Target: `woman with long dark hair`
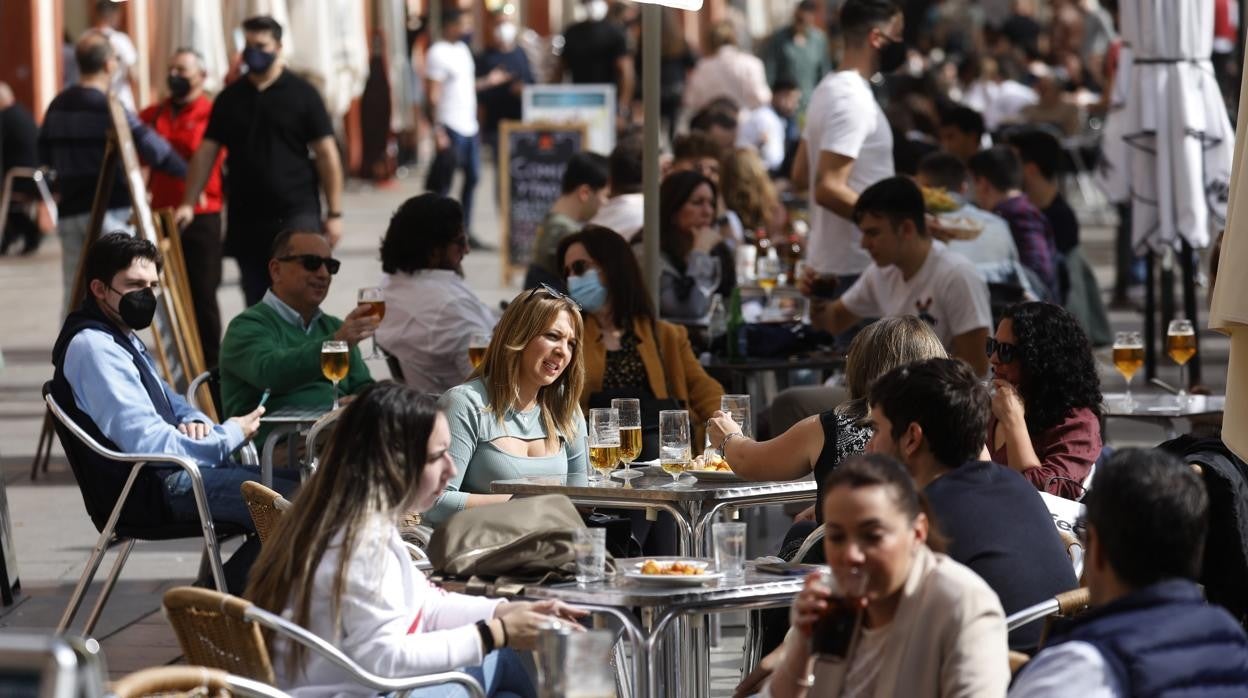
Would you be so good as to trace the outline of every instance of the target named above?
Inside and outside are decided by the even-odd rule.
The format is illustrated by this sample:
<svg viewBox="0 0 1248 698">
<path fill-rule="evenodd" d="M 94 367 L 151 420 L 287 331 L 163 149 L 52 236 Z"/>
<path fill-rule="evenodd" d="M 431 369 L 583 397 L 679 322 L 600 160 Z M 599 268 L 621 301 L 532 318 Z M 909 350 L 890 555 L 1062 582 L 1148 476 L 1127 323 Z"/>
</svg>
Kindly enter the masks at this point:
<svg viewBox="0 0 1248 698">
<path fill-rule="evenodd" d="M 284 616 L 331 642 L 367 670 L 392 679 L 464 668 L 483 682 L 492 697 L 532 696 L 536 694 L 516 655 L 505 648 L 532 649 L 539 628 L 554 616 L 571 619 L 585 614 L 560 603 L 519 603 L 447 593 L 435 587 L 412 564 L 397 527 L 401 515 L 430 508 L 456 470 L 449 454 L 451 436 L 447 421 L 432 399 L 396 382 L 372 384 L 342 411 L 319 465 L 265 544 L 251 574 L 246 597 L 262 608 Z M 329 660 L 307 652 L 302 646 L 271 637 L 278 685 L 285 690 L 300 689 L 300 695 L 374 695 Z"/>
<path fill-rule="evenodd" d="M 1040 302 L 1029 302 L 1008 307 L 987 349 L 993 373 L 992 417 L 988 425 L 987 444 L 993 461 L 1016 469 L 1040 490 L 1071 499 L 1082 497 L 1083 483 L 1101 452 L 1102 397 L 1098 375 L 1089 340 L 1075 318 L 1061 306 Z"/>
<path fill-rule="evenodd" d="M 710 309 L 710 299 L 716 288 L 722 289 L 732 274 L 732 264 L 724 264 L 720 253 L 724 248 L 721 233 L 713 226 L 718 195 L 716 185 L 700 172 L 678 171 L 670 174 L 663 180 L 660 190 L 660 239 L 661 259 L 660 316 L 668 319 L 697 320 L 706 316 Z M 634 239 L 634 253 L 641 254 L 641 234 Z"/>
</svg>

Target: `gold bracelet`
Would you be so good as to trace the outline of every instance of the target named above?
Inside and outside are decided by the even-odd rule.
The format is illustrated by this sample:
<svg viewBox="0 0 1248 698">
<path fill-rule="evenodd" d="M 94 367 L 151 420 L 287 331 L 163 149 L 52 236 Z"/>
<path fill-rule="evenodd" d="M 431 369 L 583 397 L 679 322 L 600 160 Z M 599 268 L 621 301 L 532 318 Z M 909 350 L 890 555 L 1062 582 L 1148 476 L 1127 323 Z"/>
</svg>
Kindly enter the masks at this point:
<svg viewBox="0 0 1248 698">
<path fill-rule="evenodd" d="M 721 455 L 722 455 L 726 458 L 725 450 L 728 442 L 734 437 L 740 437 L 745 438 L 741 431 L 726 434 L 719 449 Z"/>
</svg>

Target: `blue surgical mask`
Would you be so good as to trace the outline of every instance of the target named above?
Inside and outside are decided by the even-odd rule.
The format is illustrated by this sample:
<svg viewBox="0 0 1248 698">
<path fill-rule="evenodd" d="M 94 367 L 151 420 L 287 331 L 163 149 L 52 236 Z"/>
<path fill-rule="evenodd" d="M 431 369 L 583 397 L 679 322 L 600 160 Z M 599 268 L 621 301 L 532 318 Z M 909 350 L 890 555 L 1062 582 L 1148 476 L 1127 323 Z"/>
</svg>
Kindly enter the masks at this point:
<svg viewBox="0 0 1248 698">
<path fill-rule="evenodd" d="M 598 270 L 589 268 L 583 275 L 568 277 L 569 294 L 581 307 L 586 312 L 593 313 L 602 308 L 607 300 L 607 291 L 601 282 Z"/>
</svg>

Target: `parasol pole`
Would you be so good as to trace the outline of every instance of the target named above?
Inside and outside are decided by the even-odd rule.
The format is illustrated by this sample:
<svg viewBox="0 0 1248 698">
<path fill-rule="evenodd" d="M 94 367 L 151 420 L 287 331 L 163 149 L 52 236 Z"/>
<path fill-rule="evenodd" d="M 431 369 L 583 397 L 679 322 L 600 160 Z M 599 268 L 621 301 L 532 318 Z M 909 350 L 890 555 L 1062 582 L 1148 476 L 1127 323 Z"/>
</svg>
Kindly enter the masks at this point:
<svg viewBox="0 0 1248 698">
<path fill-rule="evenodd" d="M 648 3 L 641 8 L 643 16 L 642 68 L 644 118 L 643 148 L 644 240 L 644 262 L 643 271 L 646 288 L 655 309 L 659 308 L 660 283 L 659 158 L 659 138 L 660 126 L 659 101 L 660 46 L 662 6 Z"/>
</svg>

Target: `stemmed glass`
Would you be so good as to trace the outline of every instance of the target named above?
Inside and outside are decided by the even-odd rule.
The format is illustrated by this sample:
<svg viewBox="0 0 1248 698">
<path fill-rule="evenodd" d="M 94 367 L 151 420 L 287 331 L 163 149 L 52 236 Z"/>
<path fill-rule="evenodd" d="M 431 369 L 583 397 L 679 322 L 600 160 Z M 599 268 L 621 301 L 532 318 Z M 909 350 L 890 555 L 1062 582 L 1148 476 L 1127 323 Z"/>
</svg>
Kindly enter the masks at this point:
<svg viewBox="0 0 1248 698">
<path fill-rule="evenodd" d="M 639 399 L 633 398 L 616 398 L 611 401 L 612 408 L 618 411 L 619 419 L 619 457 L 624 468 L 612 476 L 627 480 L 642 476 L 643 473 L 632 471 L 629 465 L 639 457 L 643 445 L 641 424 L 640 405 Z"/>
<path fill-rule="evenodd" d="M 589 415 L 588 430 L 590 452 L 589 457 L 590 464 L 600 475 L 589 479 L 591 484 L 609 484 L 611 472 L 619 462 L 620 440 L 619 413 L 615 408 L 592 408 Z"/>
<path fill-rule="evenodd" d="M 1126 382 L 1126 397 L 1124 401 L 1124 407 L 1128 410 L 1134 409 L 1135 403 L 1131 394 L 1131 383 L 1134 375 L 1144 364 L 1144 349 L 1140 332 L 1116 332 L 1113 347 L 1113 359 L 1115 368 L 1124 378 Z"/>
<path fill-rule="evenodd" d="M 689 418 L 687 410 L 662 410 L 659 415 L 660 460 L 661 468 L 667 473 L 673 476 L 673 483 L 664 487 L 682 487 L 680 480 L 682 474 L 689 469 L 692 457 Z"/>
<path fill-rule="evenodd" d="M 717 258 L 712 257 L 713 264 L 709 264 L 707 268 L 710 272 L 708 277 L 695 276 L 695 284 L 705 298 L 710 299 L 715 292 L 720 287 L 722 273 L 721 264 Z"/>
<path fill-rule="evenodd" d="M 771 306 L 772 294 L 782 272 L 783 265 L 774 248 L 769 248 L 766 254 L 758 258 L 756 268 L 756 282 L 764 291 L 766 299 L 765 313 Z"/>
<path fill-rule="evenodd" d="M 349 355 L 349 347 L 346 341 L 329 340 L 322 343 L 321 358 L 321 367 L 323 375 L 333 383 L 333 410 L 337 410 L 339 406 L 338 391 L 338 383 L 347 376 L 350 364 Z"/>
<path fill-rule="evenodd" d="M 1179 365 L 1180 371 L 1179 392 L 1177 398 L 1180 406 L 1185 405 L 1188 399 L 1186 373 L 1186 365 L 1196 353 L 1196 339 L 1193 324 L 1189 319 L 1174 319 L 1169 324 L 1167 334 L 1167 352 L 1171 359 Z"/>
<path fill-rule="evenodd" d="M 725 412 L 740 426 L 742 435 L 748 438 L 753 438 L 750 402 L 750 396 L 746 394 L 727 394 L 722 396 L 720 409 Z"/>
<path fill-rule="evenodd" d="M 385 316 L 385 302 L 383 289 L 379 287 L 366 287 L 358 290 L 358 304 L 370 307 L 367 315 L 376 315 L 379 323 Z M 379 359 L 383 357 L 378 350 L 376 337 L 375 333 L 372 338 L 372 351 L 366 358 L 371 359 Z"/>
</svg>

